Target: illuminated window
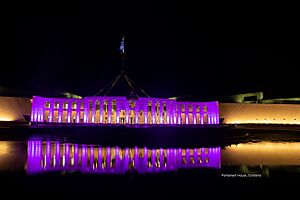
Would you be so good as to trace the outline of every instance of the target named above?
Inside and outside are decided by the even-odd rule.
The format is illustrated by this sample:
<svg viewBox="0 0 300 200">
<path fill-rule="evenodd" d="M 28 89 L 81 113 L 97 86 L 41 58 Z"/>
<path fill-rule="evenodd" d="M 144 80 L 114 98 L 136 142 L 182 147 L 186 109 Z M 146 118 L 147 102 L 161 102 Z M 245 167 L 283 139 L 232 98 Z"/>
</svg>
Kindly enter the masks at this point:
<svg viewBox="0 0 300 200">
<path fill-rule="evenodd" d="M 45 108 L 50 108 L 50 103 L 51 102 L 47 101 L 45 103 Z"/>
<path fill-rule="evenodd" d="M 181 112 L 184 112 L 185 111 L 185 107 L 182 103 L 181 108 Z"/>
<path fill-rule="evenodd" d="M 56 101 L 54 104 L 54 108 L 58 109 L 59 107 L 59 103 Z"/>
<path fill-rule="evenodd" d="M 72 102 L 72 109 L 76 109 L 77 107 L 77 103 L 76 102 Z"/>
<path fill-rule="evenodd" d="M 112 111 L 114 111 L 115 113 L 116 109 L 116 100 L 113 100 L 112 103 Z"/>
<path fill-rule="evenodd" d="M 188 105 L 189 112 L 192 112 L 192 105 Z"/>
<path fill-rule="evenodd" d="M 90 99 L 89 104 L 89 109 L 91 112 L 92 109 L 92 105 L 93 107 L 92 102 Z"/>
<path fill-rule="evenodd" d="M 156 103 L 155 108 L 157 114 L 159 111 L 159 103 Z"/>
<path fill-rule="evenodd" d="M 68 109 L 68 104 L 69 103 L 65 102 L 63 104 L 63 109 Z"/>
<path fill-rule="evenodd" d="M 107 112 L 108 110 L 108 102 L 109 101 L 105 100 L 103 106 L 104 112 Z"/>
<path fill-rule="evenodd" d="M 99 110 L 100 110 L 100 102 L 98 101 L 96 101 L 96 111 Z"/>
<path fill-rule="evenodd" d="M 203 112 L 207 112 L 207 106 L 205 104 L 203 107 Z"/>
<path fill-rule="evenodd" d="M 148 107 L 148 112 L 151 112 L 152 106 L 151 101 L 148 102 L 148 106 L 147 109 Z"/>
<path fill-rule="evenodd" d="M 129 105 L 130 103 L 130 108 L 134 108 L 135 106 L 135 101 L 131 100 L 130 99 Z"/>
<path fill-rule="evenodd" d="M 196 112 L 200 112 L 200 106 L 198 104 L 196 107 Z"/>
</svg>

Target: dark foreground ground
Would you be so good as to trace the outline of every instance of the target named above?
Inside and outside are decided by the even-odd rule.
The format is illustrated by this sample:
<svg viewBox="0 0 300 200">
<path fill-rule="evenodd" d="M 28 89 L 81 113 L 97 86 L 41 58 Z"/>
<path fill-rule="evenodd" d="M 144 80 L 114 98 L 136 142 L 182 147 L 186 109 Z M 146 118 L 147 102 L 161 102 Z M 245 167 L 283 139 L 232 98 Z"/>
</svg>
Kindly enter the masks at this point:
<svg viewBox="0 0 300 200">
<path fill-rule="evenodd" d="M 92 196 L 95 199 L 201 199 L 218 196 L 242 199 L 248 197 L 258 198 L 261 193 L 268 196 L 287 197 L 293 194 L 299 195 L 300 170 L 298 166 L 292 171 L 270 169 L 271 177 L 224 178 L 221 173 L 236 173 L 235 169 L 231 168 L 219 170 L 203 168 L 199 169 L 179 170 L 175 172 L 152 174 L 139 174 L 132 172 L 122 175 L 106 175 L 84 174 L 67 172 L 47 173 L 27 176 L 26 172 L 0 173 L 0 191 L 2 195 L 29 197 L 38 199 L 68 197 L 67 199 L 77 198 L 86 199 Z M 0 140 L 10 140 L 23 141 L 34 138 L 63 140 L 78 143 L 99 144 L 109 146 L 129 147 L 134 146 L 146 146 L 150 148 L 177 147 L 198 147 L 225 146 L 231 144 L 255 141 L 300 141 L 300 133 L 297 128 L 291 130 L 273 129 L 269 127 L 264 128 L 242 127 L 221 127 L 199 128 L 175 127 L 156 127 L 139 129 L 126 127 L 72 127 L 40 128 L 12 127 L 10 128 L 0 128 Z"/>
<path fill-rule="evenodd" d="M 46 196 L 55 198 L 63 196 L 70 198 L 78 197 L 79 194 L 86 198 L 92 196 L 97 199 L 107 197 L 115 199 L 125 198 L 132 199 L 153 199 L 172 198 L 180 196 L 184 199 L 193 197 L 200 200 L 202 196 L 213 197 L 221 195 L 223 197 L 237 197 L 237 195 L 243 197 L 254 197 L 259 194 L 263 193 L 272 196 L 297 194 L 299 189 L 299 174 L 289 174 L 279 173 L 271 178 L 221 178 L 219 172 L 211 169 L 203 169 L 199 170 L 191 170 L 187 171 L 181 170 L 177 172 L 156 174 L 139 175 L 134 173 L 126 174 L 124 176 L 116 175 L 92 175 L 75 173 L 71 174 L 55 173 L 26 176 L 26 174 L 5 174 L 0 176 L 1 180 L 1 195 L 8 194 L 10 198 L 20 194 L 24 196 L 42 198 Z"/>
</svg>

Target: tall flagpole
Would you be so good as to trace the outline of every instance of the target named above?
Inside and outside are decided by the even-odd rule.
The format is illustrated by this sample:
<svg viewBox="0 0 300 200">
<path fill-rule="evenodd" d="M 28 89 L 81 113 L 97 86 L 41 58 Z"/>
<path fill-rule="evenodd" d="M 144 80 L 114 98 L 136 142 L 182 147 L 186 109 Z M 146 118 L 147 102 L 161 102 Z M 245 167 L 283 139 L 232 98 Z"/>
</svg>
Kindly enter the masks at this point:
<svg viewBox="0 0 300 200">
<path fill-rule="evenodd" d="M 125 72 L 125 60 L 126 56 L 125 47 L 125 35 L 123 35 L 120 45 L 120 48 L 119 48 L 122 60 L 122 74 L 126 73 Z"/>
<path fill-rule="evenodd" d="M 120 54 L 122 59 L 122 70 L 120 75 L 119 75 L 114 79 L 107 85 L 94 95 L 95 96 L 96 96 L 102 93 L 107 88 L 108 88 L 107 92 L 103 95 L 105 96 L 107 95 L 120 79 L 121 78 L 125 80 L 130 87 L 133 92 L 135 92 L 135 93 L 138 98 L 138 94 L 135 88 L 135 84 L 134 83 L 125 73 L 125 60 L 126 56 L 125 45 L 125 35 L 123 35 L 120 45 L 119 50 L 120 50 Z M 141 92 L 145 94 L 146 96 L 150 98 L 150 97 L 145 91 L 140 88 Z"/>
</svg>

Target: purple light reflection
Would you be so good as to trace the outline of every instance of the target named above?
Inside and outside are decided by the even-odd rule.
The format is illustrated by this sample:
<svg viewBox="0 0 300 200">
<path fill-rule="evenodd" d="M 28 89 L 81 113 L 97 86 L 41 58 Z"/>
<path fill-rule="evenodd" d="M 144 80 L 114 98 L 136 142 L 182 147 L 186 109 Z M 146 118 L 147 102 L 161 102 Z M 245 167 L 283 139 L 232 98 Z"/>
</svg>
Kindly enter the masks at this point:
<svg viewBox="0 0 300 200">
<path fill-rule="evenodd" d="M 136 147 L 132 148 L 106 147 L 102 147 L 93 145 L 65 143 L 54 141 L 49 141 L 29 140 L 28 145 L 27 173 L 30 174 L 55 171 L 80 171 L 81 173 L 112 174 L 122 174 L 133 170 L 139 173 L 152 173 L 168 171 L 174 171 L 181 168 L 204 168 L 202 167 L 220 169 L 221 166 L 220 147 L 208 148 L 193 148 L 181 149 L 169 148 L 165 149 L 161 148 L 157 149 L 140 148 Z"/>
</svg>

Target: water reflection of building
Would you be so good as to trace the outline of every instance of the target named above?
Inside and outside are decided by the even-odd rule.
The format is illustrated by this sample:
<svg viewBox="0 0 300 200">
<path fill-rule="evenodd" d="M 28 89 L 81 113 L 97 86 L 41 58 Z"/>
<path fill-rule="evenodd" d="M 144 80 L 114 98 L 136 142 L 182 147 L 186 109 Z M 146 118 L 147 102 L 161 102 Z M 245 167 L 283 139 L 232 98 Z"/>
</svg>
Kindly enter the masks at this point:
<svg viewBox="0 0 300 200">
<path fill-rule="evenodd" d="M 238 166 L 242 165 L 255 166 L 263 165 L 276 166 L 300 166 L 299 158 L 300 154 L 300 142 L 273 142 L 261 141 L 263 142 L 249 143 L 243 143 L 235 145 L 226 146 L 225 149 L 222 149 L 222 166 Z"/>
<path fill-rule="evenodd" d="M 80 171 L 83 173 L 102 173 L 123 174 L 128 171 L 134 170 L 140 173 L 145 173 L 169 171 L 175 170 L 179 168 L 195 168 L 200 167 L 217 168 L 221 168 L 220 153 L 220 147 L 212 148 L 174 149 L 175 148 L 161 149 L 156 149 L 140 148 L 136 147 L 132 148 L 106 147 L 91 145 L 64 143 L 53 141 L 39 141 L 33 140 L 28 142 L 28 149 L 27 172 L 31 174 L 32 173 L 56 171 Z"/>
<path fill-rule="evenodd" d="M 22 171 L 24 168 L 24 164 L 26 161 L 27 157 L 25 153 L 24 154 L 24 150 L 26 150 L 26 146 L 21 143 L 22 142 L 16 141 L 0 141 L 0 174 L 6 173 L 7 172 L 11 172 Z M 25 149 L 22 148 L 25 147 Z"/>
<path fill-rule="evenodd" d="M 74 123 L 97 124 L 170 124 L 168 125 L 177 124 L 197 125 L 202 124 L 219 124 L 218 102 L 178 102 L 173 99 L 152 98 L 140 97 L 137 99 L 129 99 L 125 97 L 112 97 L 102 96 L 80 98 L 47 98 L 35 96 L 33 98 L 32 105 L 31 122 L 48 123 Z"/>
</svg>

